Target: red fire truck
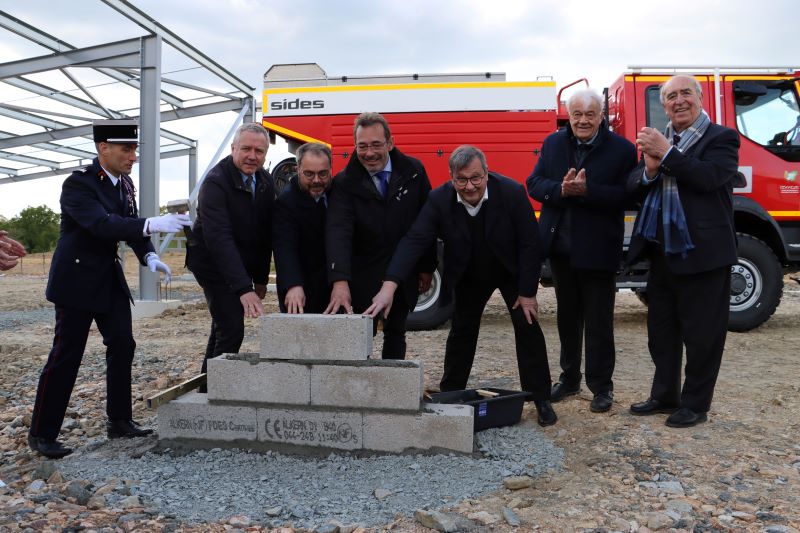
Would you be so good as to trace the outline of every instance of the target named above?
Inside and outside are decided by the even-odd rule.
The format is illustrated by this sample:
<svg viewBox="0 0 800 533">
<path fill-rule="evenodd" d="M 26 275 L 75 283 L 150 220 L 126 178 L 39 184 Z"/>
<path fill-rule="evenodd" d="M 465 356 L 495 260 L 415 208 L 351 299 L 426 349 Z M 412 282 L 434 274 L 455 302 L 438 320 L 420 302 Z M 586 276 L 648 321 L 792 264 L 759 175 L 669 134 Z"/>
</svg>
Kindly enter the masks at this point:
<svg viewBox="0 0 800 533">
<path fill-rule="evenodd" d="M 397 146 L 424 163 L 434 188 L 448 179 L 447 157 L 459 144 L 475 144 L 485 152 L 491 169 L 523 182 L 534 167 L 544 138 L 568 120 L 561 93 L 584 79 L 559 89 L 551 78 L 525 82 L 508 82 L 503 73 L 376 76 L 328 76 L 317 64 L 274 65 L 264 74 L 263 126 L 287 140 L 291 152 L 303 142 L 316 141 L 332 146 L 334 173 L 344 168 L 353 151 L 352 122 L 361 111 L 380 111 L 389 121 Z M 704 107 L 715 122 L 736 129 L 742 137 L 739 169 L 746 185 L 734 190 L 735 223 L 739 240 L 739 262 L 733 266 L 729 330 L 744 331 L 758 326 L 772 316 L 782 297 L 784 267 L 800 266 L 800 79 L 794 68 L 718 68 L 632 67 L 604 91 L 610 128 L 632 141 L 644 125 L 663 129 L 667 121 L 659 100 L 659 85 L 678 71 L 694 74 L 703 88 Z M 410 327 L 429 328 L 448 320 L 452 309 L 450 295 L 441 293 L 438 273 L 430 292 L 424 295 L 409 319 Z M 618 287 L 634 289 L 645 300 L 646 262 L 620 272 Z M 296 168 L 289 157 L 272 168 L 279 188 Z M 635 212 L 625 217 L 630 230 Z"/>
</svg>

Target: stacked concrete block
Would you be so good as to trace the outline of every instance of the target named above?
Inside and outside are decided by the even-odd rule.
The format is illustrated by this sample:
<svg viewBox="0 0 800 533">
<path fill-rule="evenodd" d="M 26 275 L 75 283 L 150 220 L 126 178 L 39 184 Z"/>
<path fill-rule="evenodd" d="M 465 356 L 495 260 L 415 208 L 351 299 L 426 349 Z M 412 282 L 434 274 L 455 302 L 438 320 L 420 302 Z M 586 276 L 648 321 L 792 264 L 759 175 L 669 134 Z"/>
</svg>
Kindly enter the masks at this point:
<svg viewBox="0 0 800 533">
<path fill-rule="evenodd" d="M 190 393 L 159 408 L 159 438 L 188 444 L 269 447 L 273 445 L 282 449 L 297 447 L 358 451 L 362 450 L 399 453 L 408 450 L 449 450 L 470 453 L 473 448 L 473 410 L 471 406 L 429 404 L 422 402 L 423 370 L 417 361 L 369 360 L 372 350 L 372 319 L 358 315 L 275 315 L 261 317 L 261 352 L 257 354 L 228 354 L 208 361 L 208 394 Z"/>
</svg>

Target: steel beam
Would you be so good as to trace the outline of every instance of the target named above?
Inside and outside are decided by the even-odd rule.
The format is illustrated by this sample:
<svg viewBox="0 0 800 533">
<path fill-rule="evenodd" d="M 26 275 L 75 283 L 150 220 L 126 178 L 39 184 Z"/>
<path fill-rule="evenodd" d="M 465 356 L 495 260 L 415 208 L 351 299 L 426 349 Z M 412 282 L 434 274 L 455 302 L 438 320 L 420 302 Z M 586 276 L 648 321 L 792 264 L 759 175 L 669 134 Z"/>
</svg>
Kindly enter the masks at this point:
<svg viewBox="0 0 800 533">
<path fill-rule="evenodd" d="M 26 174 L 19 174 L 12 176 L 0 178 L 0 185 L 17 182 L 27 181 L 41 178 L 57 176 L 70 174 L 75 171 L 83 169 L 89 164 L 88 161 L 94 158 L 95 154 L 90 154 L 92 157 L 86 158 L 87 162 L 79 165 Z M 160 153 L 160 159 L 166 159 L 187 156 L 191 156 L 191 152 L 194 148 L 188 148 L 184 149 L 176 150 Z M 15 169 L 9 169 L 17 172 Z M 4 173 L 1 169 L 0 173 Z"/>
<path fill-rule="evenodd" d="M 106 4 L 150 32 L 160 36 L 174 48 L 246 95 L 251 96 L 255 89 L 207 56 L 174 33 L 125 0 L 101 0 Z"/>
<path fill-rule="evenodd" d="M 53 169 L 59 168 L 59 163 L 55 161 L 27 156 L 26 155 L 3 151 L 0 151 L 0 159 L 4 159 L 39 166 L 44 166 Z"/>
<path fill-rule="evenodd" d="M 118 112 L 108 109 L 101 105 L 84 100 L 39 83 L 20 77 L 2 79 L 3 82 L 35 94 L 49 98 L 79 109 L 101 116 L 105 116 L 109 118 L 122 118 L 124 115 Z M 82 90 L 86 89 L 70 75 L 66 76 Z"/>
<path fill-rule="evenodd" d="M 70 51 L 0 64 L 0 79 L 8 78 L 33 73 L 59 69 L 64 67 L 75 66 L 93 67 L 98 66 L 135 68 L 140 66 L 140 52 L 141 42 L 140 37 L 121 41 L 79 49 L 75 49 Z"/>
<path fill-rule="evenodd" d="M 139 164 L 139 216 L 143 218 L 157 216 L 159 212 L 159 193 L 160 114 L 161 54 L 162 40 L 160 36 L 156 35 L 141 39 L 141 76 L 139 138 L 140 159 Z M 150 271 L 147 267 L 139 265 L 139 285 L 140 299 L 144 301 L 157 301 L 158 295 L 159 273 Z M 159 235 L 155 233 L 152 237 L 154 248 L 159 249 Z"/>
<path fill-rule="evenodd" d="M 92 131 L 92 125 L 81 125 L 33 134 L 18 136 L 12 138 L 0 139 L 0 149 L 4 149 L 69 138 L 90 135 Z M 194 106 L 187 108 L 164 111 L 160 114 L 160 121 L 164 122 L 230 111 L 238 111 L 242 109 L 244 99 L 230 100 Z"/>
<path fill-rule="evenodd" d="M 58 53 L 69 50 L 75 50 L 76 47 L 18 19 L 0 10 L 0 26 L 37 44 Z M 109 77 L 139 90 L 140 85 L 137 77 L 131 78 L 131 73 L 118 69 L 97 68 L 96 70 Z M 170 93 L 162 90 L 161 99 L 165 102 L 177 107 L 183 107 L 185 102 Z"/>
</svg>

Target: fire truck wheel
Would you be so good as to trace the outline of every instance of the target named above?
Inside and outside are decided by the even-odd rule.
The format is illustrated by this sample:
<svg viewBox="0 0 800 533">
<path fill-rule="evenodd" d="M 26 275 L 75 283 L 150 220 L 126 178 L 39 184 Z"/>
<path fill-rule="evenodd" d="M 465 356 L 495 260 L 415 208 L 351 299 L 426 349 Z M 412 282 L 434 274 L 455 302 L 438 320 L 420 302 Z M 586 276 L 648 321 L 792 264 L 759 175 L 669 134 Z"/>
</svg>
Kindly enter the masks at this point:
<svg viewBox="0 0 800 533">
<path fill-rule="evenodd" d="M 731 292 L 730 301 L 729 330 L 738 332 L 747 331 L 757 327 L 767 320 L 775 311 L 781 300 L 783 287 L 783 271 L 778 259 L 766 243 L 750 235 L 738 233 L 738 263 L 731 267 Z"/>
<path fill-rule="evenodd" d="M 407 321 L 407 329 L 413 331 L 434 329 L 447 321 L 452 316 L 453 306 L 452 300 L 447 304 L 443 304 L 443 300 L 441 292 L 442 284 L 442 280 L 439 270 L 434 272 L 430 289 L 425 293 L 421 294 L 418 299 L 417 304 L 413 312 L 409 314 Z"/>
<path fill-rule="evenodd" d="M 279 196 L 288 183 L 297 175 L 297 164 L 294 158 L 286 159 L 276 164 L 272 172 L 275 185 L 275 191 L 276 197 Z"/>
</svg>

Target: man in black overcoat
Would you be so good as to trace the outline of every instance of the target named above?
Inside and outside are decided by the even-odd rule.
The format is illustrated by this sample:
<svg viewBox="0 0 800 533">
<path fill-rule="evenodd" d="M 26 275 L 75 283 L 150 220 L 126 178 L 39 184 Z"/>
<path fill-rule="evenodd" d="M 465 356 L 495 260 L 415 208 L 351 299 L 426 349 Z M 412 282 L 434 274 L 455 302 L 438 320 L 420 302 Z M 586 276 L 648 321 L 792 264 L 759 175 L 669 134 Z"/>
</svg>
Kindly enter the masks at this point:
<svg viewBox="0 0 800 533">
<path fill-rule="evenodd" d="M 296 153 L 298 168 L 297 175 L 276 200 L 273 224 L 273 244 L 277 281 L 278 303 L 283 313 L 323 313 L 329 302 L 330 291 L 327 279 L 325 239 L 326 214 L 331 196 L 332 176 L 331 172 L 332 158 L 330 148 L 320 143 L 307 143 L 299 147 Z"/>
<path fill-rule="evenodd" d="M 672 427 L 690 427 L 706 421 L 720 367 L 726 338 L 730 303 L 730 267 L 737 262 L 737 248 L 733 214 L 733 184 L 737 178 L 739 137 L 734 130 L 712 123 L 702 107 L 702 88 L 693 76 L 677 75 L 666 82 L 660 89 L 661 101 L 670 120 L 665 135 L 650 127 L 643 128 L 637 135 L 637 144 L 644 157 L 630 176 L 629 187 L 644 199 L 636 220 L 629 251 L 630 263 L 645 255 L 651 261 L 647 287 L 648 304 L 648 345 L 655 369 L 650 395 L 645 401 L 632 404 L 630 411 L 636 415 L 671 412 L 665 424 Z M 686 349 L 685 379 L 681 388 L 682 361 L 684 345 Z"/>
<path fill-rule="evenodd" d="M 328 280 L 332 285 L 331 298 L 326 312 L 362 313 L 371 303 L 371 299 L 380 288 L 386 274 L 386 268 L 398 243 L 414 222 L 431 189 L 430 181 L 421 162 L 400 152 L 396 147 L 386 119 L 378 113 L 363 113 L 356 118 L 354 129 L 355 153 L 344 170 L 334 177 L 335 191 L 330 203 L 327 221 L 326 250 L 328 258 Z M 428 291 L 436 264 L 436 243 L 432 243 L 400 282 L 400 295 L 391 311 L 383 320 L 383 339 L 382 358 L 387 359 L 404 359 L 406 350 L 405 333 L 408 313 L 415 308 L 418 294 Z"/>
<path fill-rule="evenodd" d="M 272 177 L 263 167 L 269 146 L 269 134 L 259 123 L 245 123 L 236 130 L 231 147 L 231 154 L 215 165 L 204 179 L 199 193 L 196 220 L 187 240 L 187 265 L 204 291 L 212 319 L 202 370 L 206 371 L 208 359 L 226 353 L 238 353 L 244 337 L 244 317 L 259 317 L 265 312 L 261 301 L 266 295 L 272 249 L 272 220 L 275 191 Z"/>
<path fill-rule="evenodd" d="M 538 322 L 538 304 L 536 298 L 542 259 L 536 218 L 523 186 L 508 178 L 488 171 L 485 155 L 473 146 L 460 146 L 449 157 L 451 180 L 432 192 L 415 223 L 397 247 L 387 271 L 386 279 L 366 313 L 374 317 L 393 309 L 393 298 L 399 284 L 437 238 L 444 242 L 443 290 L 454 290 L 454 312 L 446 345 L 443 376 L 440 385 L 442 391 L 461 390 L 467 385 L 476 349 L 481 317 L 486 304 L 495 290 L 499 289 L 510 313 L 514 331 L 521 388 L 529 392 L 537 410 L 539 425 L 553 425 L 558 420 L 550 402 L 551 382 L 544 337 Z"/>
</svg>

